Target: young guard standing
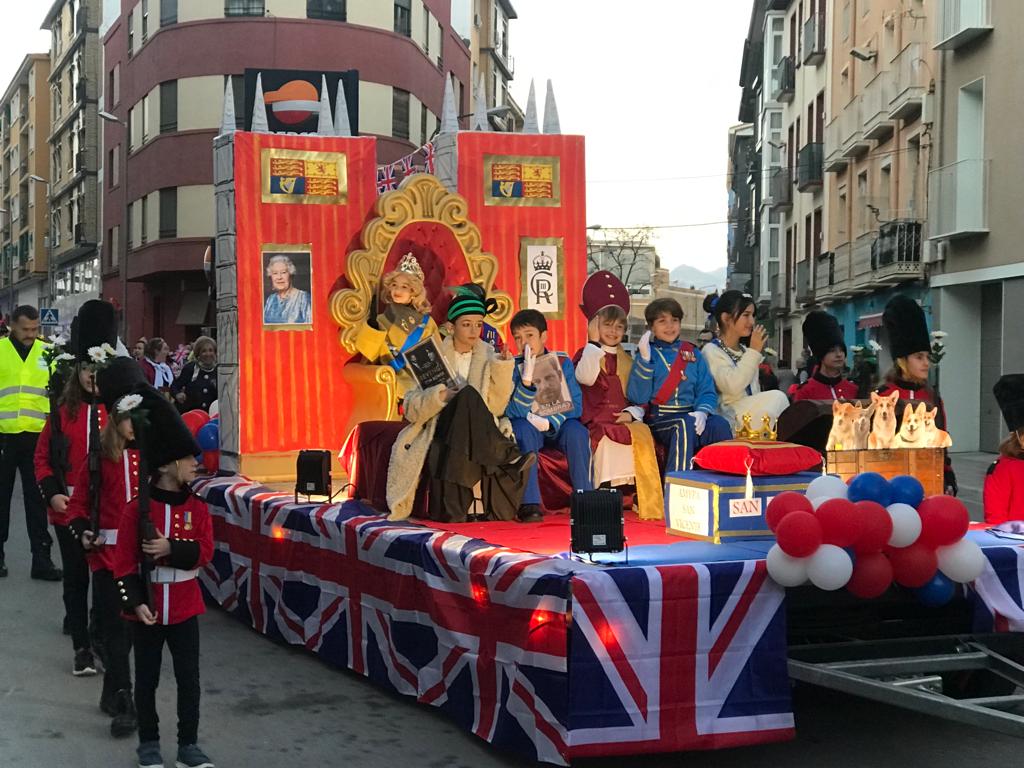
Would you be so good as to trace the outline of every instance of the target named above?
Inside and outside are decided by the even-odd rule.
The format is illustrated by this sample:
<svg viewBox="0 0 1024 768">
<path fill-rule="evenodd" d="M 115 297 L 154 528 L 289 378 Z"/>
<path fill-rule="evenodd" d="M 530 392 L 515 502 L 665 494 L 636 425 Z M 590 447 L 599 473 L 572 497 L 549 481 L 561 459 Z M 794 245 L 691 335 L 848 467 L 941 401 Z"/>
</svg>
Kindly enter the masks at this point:
<svg viewBox="0 0 1024 768">
<path fill-rule="evenodd" d="M 812 310 L 803 321 L 803 332 L 806 346 L 809 347 L 817 363 L 809 380 L 800 386 L 793 397 L 794 401 L 807 400 L 851 400 L 857 398 L 857 386 L 843 376 L 846 361 L 847 349 L 838 322 L 832 315 L 820 310 Z"/>
<path fill-rule="evenodd" d="M 992 389 L 1010 433 L 1000 446 L 1000 458 L 988 468 L 984 486 L 984 518 L 987 523 L 997 524 L 1012 520 L 1024 520 L 1024 373 L 1003 375 Z"/>
<path fill-rule="evenodd" d="M 197 745 L 200 701 L 198 616 L 206 611 L 197 579 L 198 570 L 210 561 L 213 551 L 212 525 L 206 503 L 191 493 L 189 484 L 196 476 L 198 445 L 177 411 L 156 390 L 148 389 L 123 397 L 115 407 L 117 416 L 130 424 L 140 446 L 140 494 L 127 507 L 119 526 L 114 568 L 121 607 L 130 617 L 132 626 L 136 680 L 135 692 L 139 723 L 139 746 L 137 750 L 139 768 L 160 768 L 163 764 L 159 741 L 159 721 L 154 700 L 160 676 L 162 652 L 165 643 L 171 654 L 177 686 L 177 768 L 213 768 L 213 763 Z"/>
<path fill-rule="evenodd" d="M 84 548 L 92 575 L 93 598 L 98 634 L 104 648 L 106 666 L 99 709 L 112 717 L 111 734 L 117 738 L 129 736 L 137 727 L 134 702 L 132 697 L 127 628 L 120 616 L 120 602 L 113 574 L 113 555 L 118 536 L 118 526 L 127 503 L 136 495 L 138 483 L 138 453 L 128 447 L 131 436 L 124 419 L 117 420 L 114 405 L 121 396 L 135 389 L 147 386 L 142 370 L 136 361 L 129 358 L 117 358 L 95 374 L 102 402 L 108 413 L 107 424 L 100 433 L 95 423 L 91 426 L 89 450 L 73 484 L 74 488 L 68 510 L 69 525 Z"/>
</svg>

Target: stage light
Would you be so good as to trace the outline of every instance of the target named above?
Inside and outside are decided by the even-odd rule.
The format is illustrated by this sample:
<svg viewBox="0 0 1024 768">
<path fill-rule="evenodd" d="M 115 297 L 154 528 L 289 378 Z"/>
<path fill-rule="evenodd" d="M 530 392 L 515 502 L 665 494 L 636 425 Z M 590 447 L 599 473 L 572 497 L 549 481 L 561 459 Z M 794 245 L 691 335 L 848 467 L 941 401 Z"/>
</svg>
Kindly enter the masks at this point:
<svg viewBox="0 0 1024 768">
<path fill-rule="evenodd" d="M 607 489 L 603 488 L 591 491 L 577 491 L 571 496 L 570 527 L 571 535 L 570 552 L 589 554 L 622 552 L 625 547 L 623 505 L 622 494 L 616 489 Z"/>
<path fill-rule="evenodd" d="M 278 526 L 274 526 L 271 530 L 271 535 L 273 539 L 277 540 L 281 540 L 286 538 L 286 534 L 283 528 Z"/>
<path fill-rule="evenodd" d="M 332 484 L 330 472 L 331 454 L 328 450 L 300 450 L 296 460 L 296 475 L 295 500 L 298 504 L 298 495 L 304 495 L 308 498 L 314 495 L 326 496 L 333 502 Z"/>
</svg>

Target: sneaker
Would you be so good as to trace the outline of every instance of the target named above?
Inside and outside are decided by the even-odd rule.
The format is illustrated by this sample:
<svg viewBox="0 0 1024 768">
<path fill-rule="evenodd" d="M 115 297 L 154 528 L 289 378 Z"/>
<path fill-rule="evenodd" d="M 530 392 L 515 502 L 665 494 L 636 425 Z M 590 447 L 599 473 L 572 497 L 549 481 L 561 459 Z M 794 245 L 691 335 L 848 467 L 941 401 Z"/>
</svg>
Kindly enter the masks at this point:
<svg viewBox="0 0 1024 768">
<path fill-rule="evenodd" d="M 73 670 L 73 675 L 77 677 L 86 676 L 93 676 L 97 674 L 97 670 L 93 656 L 91 652 L 88 648 L 82 648 L 75 651 Z"/>
<path fill-rule="evenodd" d="M 50 581 L 61 581 L 63 574 L 62 570 L 56 567 L 50 558 L 49 554 L 34 554 L 30 574 L 32 579 Z"/>
<path fill-rule="evenodd" d="M 137 754 L 138 768 L 165 768 L 160 750 L 159 741 L 148 741 L 140 743 L 136 750 Z"/>
<path fill-rule="evenodd" d="M 524 504 L 519 507 L 517 515 L 519 522 L 526 523 L 534 523 L 543 521 L 543 514 L 539 505 L 535 504 Z"/>
<path fill-rule="evenodd" d="M 137 718 L 134 703 L 130 689 L 121 689 L 115 693 L 115 713 L 112 718 L 110 727 L 111 735 L 117 738 L 127 737 L 137 730 Z"/>
<path fill-rule="evenodd" d="M 203 752 L 196 744 L 188 744 L 184 745 L 179 745 L 177 755 L 176 768 L 215 768 L 214 764 Z"/>
</svg>

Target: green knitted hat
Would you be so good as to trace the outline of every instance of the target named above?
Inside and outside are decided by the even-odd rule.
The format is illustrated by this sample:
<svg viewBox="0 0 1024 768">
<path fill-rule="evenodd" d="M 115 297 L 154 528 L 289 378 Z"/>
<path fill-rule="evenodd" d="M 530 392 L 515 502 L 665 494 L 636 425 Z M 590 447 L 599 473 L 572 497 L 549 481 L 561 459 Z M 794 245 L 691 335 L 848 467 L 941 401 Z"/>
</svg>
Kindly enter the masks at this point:
<svg viewBox="0 0 1024 768">
<path fill-rule="evenodd" d="M 447 319 L 452 322 L 465 315 L 475 315 L 486 316 L 488 312 L 488 303 L 485 299 L 482 290 L 477 286 L 459 286 L 455 291 L 455 295 L 448 309 Z"/>
</svg>

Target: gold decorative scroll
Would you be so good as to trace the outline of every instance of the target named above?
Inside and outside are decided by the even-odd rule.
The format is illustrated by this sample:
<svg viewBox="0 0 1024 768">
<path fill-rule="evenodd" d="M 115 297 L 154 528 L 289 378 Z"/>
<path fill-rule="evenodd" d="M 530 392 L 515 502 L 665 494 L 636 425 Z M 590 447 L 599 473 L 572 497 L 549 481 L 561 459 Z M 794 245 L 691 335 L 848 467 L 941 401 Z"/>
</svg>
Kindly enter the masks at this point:
<svg viewBox="0 0 1024 768">
<path fill-rule="evenodd" d="M 509 293 L 493 290 L 499 266 L 496 257 L 483 251 L 480 231 L 468 217 L 468 203 L 462 196 L 448 191 L 434 175 L 414 174 L 404 179 L 397 190 L 387 192 L 378 199 L 375 209 L 377 216 L 365 225 L 362 232 L 363 249 L 351 252 L 347 258 L 346 277 L 350 287 L 333 292 L 329 299 L 330 314 L 340 327 L 340 342 L 349 353 L 355 353 L 355 338 L 360 324 L 366 320 L 382 270 L 393 245 L 403 229 L 411 223 L 426 220 L 447 227 L 460 247 L 465 258 L 470 280 L 484 287 L 488 295 L 497 302 L 497 310 L 486 320 L 496 326 L 503 326 L 511 318 L 513 303 Z"/>
<path fill-rule="evenodd" d="M 509 156 L 484 154 L 483 183 L 483 201 L 488 206 L 539 207 L 559 207 L 561 203 L 560 182 L 560 158 L 556 156 Z"/>
<path fill-rule="evenodd" d="M 345 204 L 347 200 L 347 159 L 345 153 L 333 152 L 319 152 L 273 148 L 263 148 L 261 152 L 261 179 L 262 203 Z"/>
</svg>

